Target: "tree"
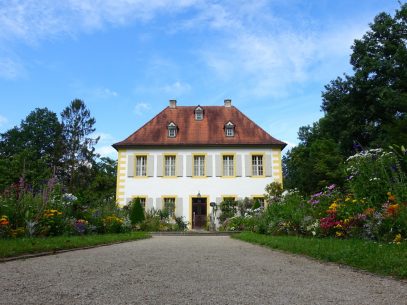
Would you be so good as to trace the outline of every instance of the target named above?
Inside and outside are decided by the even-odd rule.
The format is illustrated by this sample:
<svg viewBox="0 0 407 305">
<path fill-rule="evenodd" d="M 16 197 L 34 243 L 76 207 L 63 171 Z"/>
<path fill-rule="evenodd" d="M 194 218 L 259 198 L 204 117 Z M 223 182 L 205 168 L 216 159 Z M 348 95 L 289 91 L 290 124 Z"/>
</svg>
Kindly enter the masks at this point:
<svg viewBox="0 0 407 305">
<path fill-rule="evenodd" d="M 68 107 L 65 108 L 61 114 L 63 130 L 64 148 L 64 154 L 63 158 L 65 173 L 64 179 L 70 192 L 73 192 L 82 186 L 89 183 L 90 170 L 94 163 L 95 151 L 94 145 L 98 143 L 99 137 L 95 138 L 89 136 L 95 131 L 94 124 L 96 123 L 95 119 L 91 117 L 90 112 L 83 101 L 79 99 L 74 99 Z"/>
<path fill-rule="evenodd" d="M 382 13 L 375 17 L 374 21 L 370 26 L 370 30 L 359 40 L 355 40 L 352 49 L 351 62 L 355 75 L 336 79 L 326 86 L 323 95 L 322 109 L 325 114 L 324 120 L 321 126 L 325 132 L 340 143 L 341 149 L 345 155 L 351 155 L 353 143 L 357 142 L 364 147 L 386 147 L 392 144 L 402 144 L 407 143 L 407 46 L 407 4 L 403 4 L 393 17 L 386 13 Z"/>
<path fill-rule="evenodd" d="M 334 80 L 325 86 L 325 90 L 322 94 L 323 99 L 321 108 L 324 113 L 323 117 L 311 126 L 300 127 L 299 134 L 300 144 L 287 153 L 283 159 L 284 165 L 285 186 L 289 188 L 297 187 L 302 192 L 309 193 L 317 190 L 326 183 L 340 183 L 344 180 L 339 165 L 349 156 L 362 148 L 385 147 L 395 144 L 402 145 L 407 143 L 407 3 L 403 4 L 393 17 L 385 13 L 378 14 L 370 26 L 370 30 L 359 40 L 355 40 L 352 49 L 351 62 L 355 75 L 345 75 Z"/>
<path fill-rule="evenodd" d="M 135 225 L 140 223 L 145 220 L 144 210 L 142 206 L 139 198 L 134 198 L 130 203 L 130 213 L 129 217 L 132 225 Z"/>
<path fill-rule="evenodd" d="M 46 108 L 35 108 L 21 123 L 19 127 L 15 127 L 0 135 L 0 189 L 3 189 L 23 176 L 28 184 L 36 189 L 42 185 L 43 180 L 47 179 L 56 171 L 60 164 L 62 153 L 62 127 L 58 120 L 57 115 Z"/>
</svg>

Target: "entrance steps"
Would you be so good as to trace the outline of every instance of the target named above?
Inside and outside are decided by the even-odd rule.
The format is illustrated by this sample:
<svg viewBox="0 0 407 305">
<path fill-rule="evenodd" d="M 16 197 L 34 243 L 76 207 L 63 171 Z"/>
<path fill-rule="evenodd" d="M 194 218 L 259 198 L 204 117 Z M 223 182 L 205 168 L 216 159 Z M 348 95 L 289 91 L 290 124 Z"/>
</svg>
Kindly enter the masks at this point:
<svg viewBox="0 0 407 305">
<path fill-rule="evenodd" d="M 215 231 L 195 230 L 190 230 L 188 231 L 178 231 L 158 232 L 151 232 L 152 237 L 153 236 L 229 236 L 234 234 L 238 234 L 240 232 L 231 231 L 219 232 Z"/>
</svg>

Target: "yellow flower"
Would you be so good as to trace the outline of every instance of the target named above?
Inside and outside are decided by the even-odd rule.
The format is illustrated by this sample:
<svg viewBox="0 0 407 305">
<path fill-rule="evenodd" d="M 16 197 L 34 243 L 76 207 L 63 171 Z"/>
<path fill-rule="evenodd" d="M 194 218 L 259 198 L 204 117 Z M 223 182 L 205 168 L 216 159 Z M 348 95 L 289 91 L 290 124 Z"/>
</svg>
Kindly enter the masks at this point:
<svg viewBox="0 0 407 305">
<path fill-rule="evenodd" d="M 400 244 L 402 240 L 402 238 L 401 234 L 397 234 L 394 239 L 393 242 L 393 243 Z"/>
<path fill-rule="evenodd" d="M 336 237 L 343 237 L 344 235 L 344 233 L 342 232 L 337 231 L 336 233 Z"/>
<path fill-rule="evenodd" d="M 341 224 L 339 224 L 334 227 L 334 228 L 339 229 L 343 228 Z"/>
</svg>

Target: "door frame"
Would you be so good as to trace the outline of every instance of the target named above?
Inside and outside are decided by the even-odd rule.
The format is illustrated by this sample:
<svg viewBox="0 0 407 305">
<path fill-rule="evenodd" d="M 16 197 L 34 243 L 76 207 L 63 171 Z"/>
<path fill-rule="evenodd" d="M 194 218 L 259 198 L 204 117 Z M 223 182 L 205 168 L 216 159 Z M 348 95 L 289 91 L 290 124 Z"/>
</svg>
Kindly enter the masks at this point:
<svg viewBox="0 0 407 305">
<path fill-rule="evenodd" d="M 189 217 L 189 226 L 188 224 L 190 231 L 192 228 L 193 210 L 192 205 L 192 199 L 194 198 L 198 198 L 198 196 L 196 195 L 190 195 L 189 198 L 189 210 L 190 208 Z M 210 215 L 210 203 L 209 196 L 207 195 L 201 195 L 199 198 L 207 199 L 206 200 L 207 207 L 206 212 L 206 216 Z"/>
</svg>

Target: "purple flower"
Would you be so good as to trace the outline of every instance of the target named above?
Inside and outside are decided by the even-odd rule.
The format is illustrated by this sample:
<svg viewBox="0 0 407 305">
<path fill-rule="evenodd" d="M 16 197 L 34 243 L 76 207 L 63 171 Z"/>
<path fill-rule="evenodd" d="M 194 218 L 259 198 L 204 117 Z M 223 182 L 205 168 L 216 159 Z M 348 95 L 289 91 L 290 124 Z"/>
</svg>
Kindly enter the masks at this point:
<svg viewBox="0 0 407 305">
<path fill-rule="evenodd" d="M 328 186 L 328 190 L 332 190 L 337 186 L 334 184 L 330 184 L 332 185 Z"/>
</svg>

